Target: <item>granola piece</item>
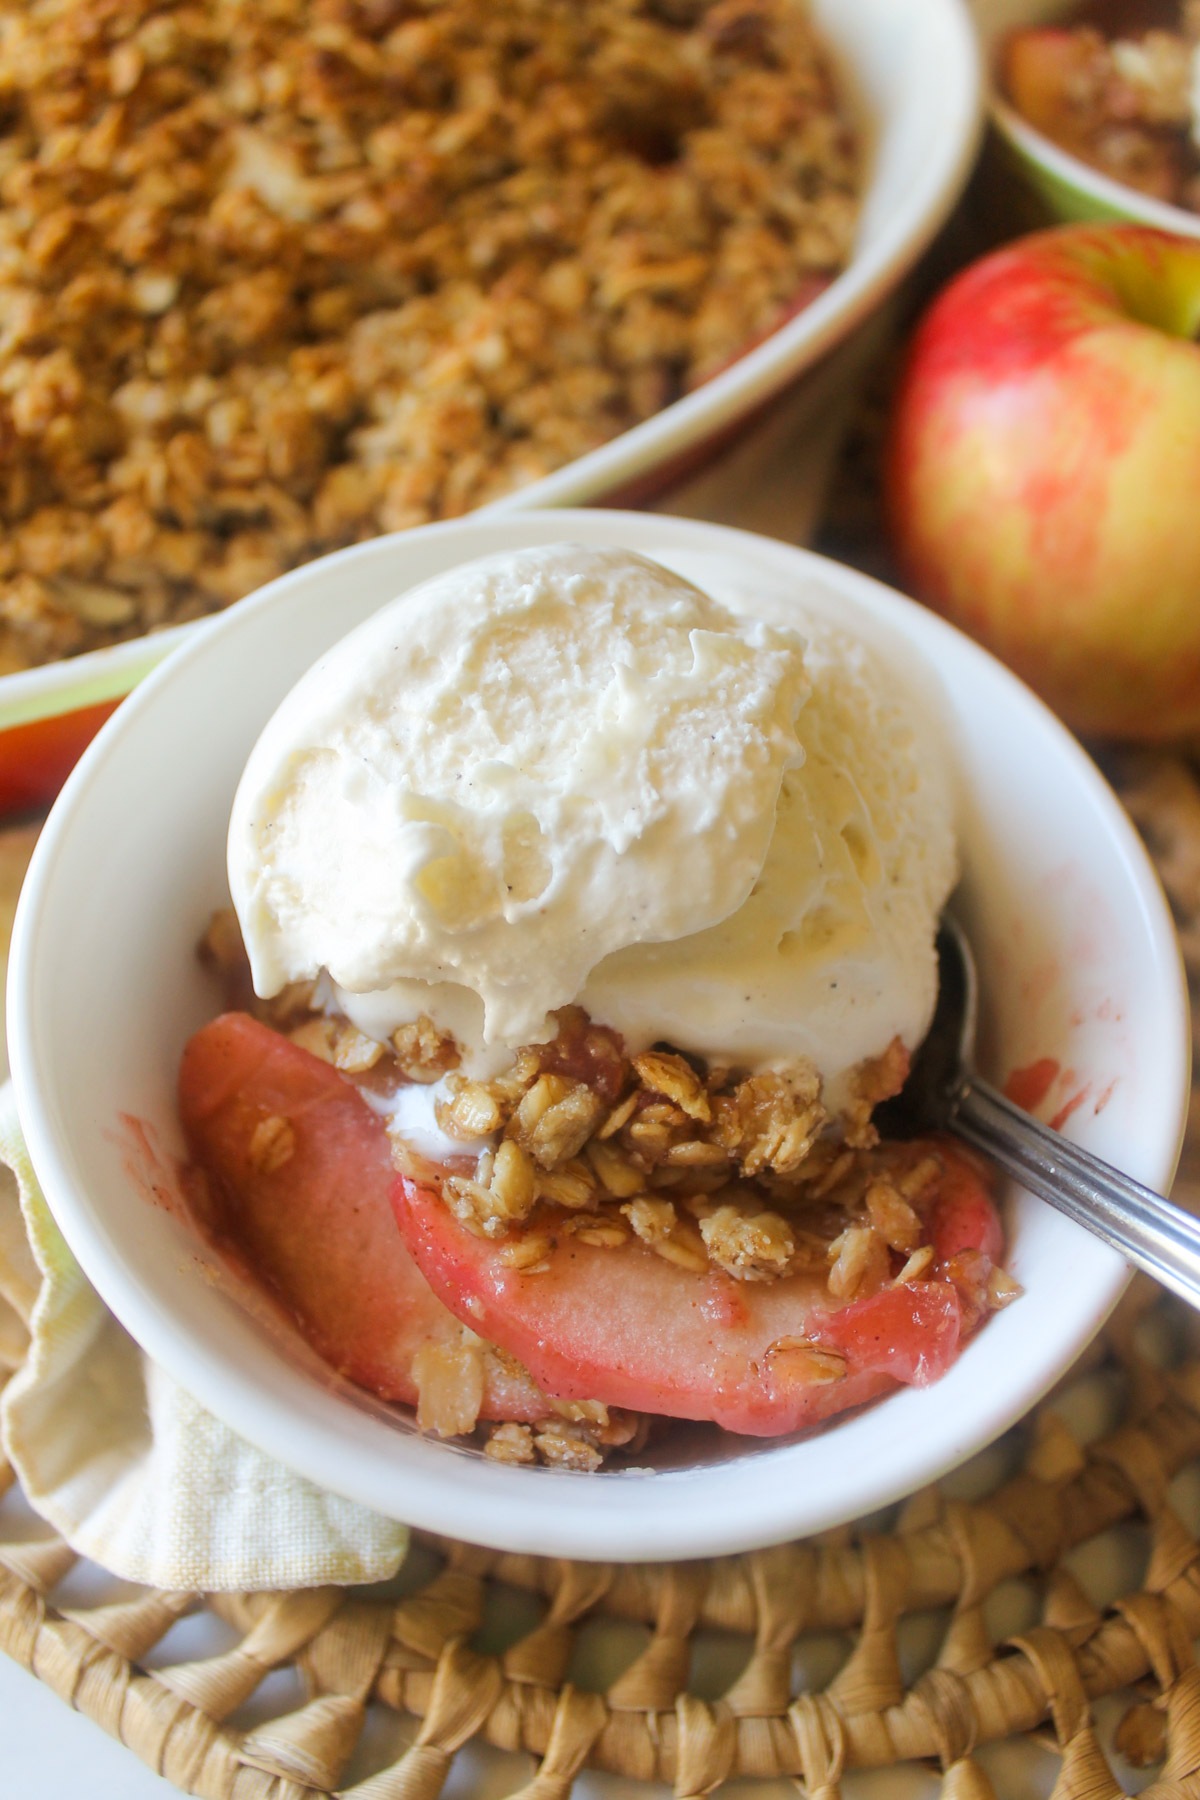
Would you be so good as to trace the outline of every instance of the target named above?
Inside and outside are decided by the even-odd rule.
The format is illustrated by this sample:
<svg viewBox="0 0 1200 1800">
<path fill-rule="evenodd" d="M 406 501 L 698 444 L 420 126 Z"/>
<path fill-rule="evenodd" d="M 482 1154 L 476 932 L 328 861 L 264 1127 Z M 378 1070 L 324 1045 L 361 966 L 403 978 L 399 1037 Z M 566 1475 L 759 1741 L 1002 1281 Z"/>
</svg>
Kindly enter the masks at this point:
<svg viewBox="0 0 1200 1800">
<path fill-rule="evenodd" d="M 789 1381 L 810 1385 L 822 1385 L 843 1380 L 846 1376 L 848 1365 L 846 1357 L 835 1351 L 821 1348 L 802 1338 L 783 1337 L 777 1340 L 768 1348 L 767 1357 L 773 1365 L 782 1364 Z"/>
<path fill-rule="evenodd" d="M 589 1164 L 607 1194 L 618 1199 L 628 1199 L 640 1192 L 645 1186 L 644 1174 L 633 1166 L 619 1147 L 608 1141 L 605 1135 L 607 1122 L 599 1135 L 591 1139 L 586 1146 L 585 1153 Z"/>
<path fill-rule="evenodd" d="M 345 1074 L 363 1073 L 376 1066 L 383 1054 L 383 1047 L 380 1043 L 348 1024 L 339 1023 L 334 1034 L 332 1056 L 333 1065 Z"/>
<path fill-rule="evenodd" d="M 308 1017 L 287 1034 L 292 1042 L 347 1074 L 363 1073 L 373 1068 L 383 1055 L 383 1046 L 348 1023 L 323 1014 Z"/>
<path fill-rule="evenodd" d="M 647 1422 L 642 1414 L 612 1407 L 600 1401 L 566 1401 L 551 1399 L 551 1405 L 557 1417 L 574 1426 L 602 1451 L 628 1447 L 645 1435 Z"/>
<path fill-rule="evenodd" d="M 622 1206 L 619 1210 L 628 1218 L 636 1236 L 658 1255 L 682 1268 L 695 1272 L 703 1272 L 708 1266 L 708 1255 L 702 1239 L 695 1226 L 679 1217 L 672 1202 L 644 1197 Z"/>
<path fill-rule="evenodd" d="M 403 1129 L 397 1130 L 394 1121 L 388 1121 L 386 1129 L 389 1141 L 392 1165 L 397 1171 L 424 1188 L 437 1192 L 446 1177 L 444 1166 L 424 1156 L 414 1148 L 404 1135 Z"/>
<path fill-rule="evenodd" d="M 618 1248 L 629 1241 L 630 1233 L 621 1220 L 610 1216 L 601 1216 L 594 1219 L 586 1218 L 568 1221 L 566 1227 L 581 1243 L 600 1248 Z"/>
<path fill-rule="evenodd" d="M 666 1126 L 671 1132 L 686 1129 L 688 1125 L 687 1115 L 671 1102 L 664 1100 L 651 1100 L 649 1104 L 640 1105 L 637 1115 L 637 1122 Z"/>
<path fill-rule="evenodd" d="M 749 1213 L 734 1204 L 720 1205 L 699 1223 L 700 1235 L 711 1260 L 734 1278 L 745 1281 L 771 1280 L 788 1273 L 795 1246 L 793 1235 L 786 1221 L 776 1213 L 765 1211 Z"/>
<path fill-rule="evenodd" d="M 603 1141 L 610 1139 L 628 1123 L 637 1107 L 639 1096 L 636 1089 L 622 1102 L 611 1110 L 604 1122 L 599 1128 L 596 1135 L 598 1140 Z"/>
<path fill-rule="evenodd" d="M 688 1117 L 706 1124 L 711 1121 L 712 1114 L 708 1095 L 698 1075 L 685 1058 L 674 1053 L 649 1051 L 633 1058 L 633 1065 L 644 1087 L 654 1093 L 661 1094 Z"/>
<path fill-rule="evenodd" d="M 582 1007 L 570 1006 L 561 1009 L 554 1015 L 558 1028 L 555 1038 L 538 1050 L 542 1072 L 562 1074 L 586 1084 L 608 1105 L 613 1105 L 625 1084 L 627 1067 L 621 1035 L 610 1027 L 594 1023 Z"/>
<path fill-rule="evenodd" d="M 412 1370 L 418 1391 L 417 1424 L 422 1431 L 432 1431 L 440 1437 L 463 1435 L 474 1430 L 483 1401 L 483 1347 L 479 1339 L 464 1328 L 461 1341 L 437 1344 L 427 1343 L 414 1354 Z"/>
<path fill-rule="evenodd" d="M 425 1085 L 432 1085 L 458 1066 L 460 1059 L 459 1051 L 452 1037 L 442 1034 L 427 1015 L 420 1015 L 416 1022 L 399 1027 L 393 1034 L 392 1043 L 400 1068 L 409 1081 Z"/>
<path fill-rule="evenodd" d="M 499 1076 L 485 1084 L 507 1118 L 514 1107 L 535 1083 L 541 1071 L 540 1057 L 537 1049 L 527 1047 L 520 1050 L 510 1068 Z"/>
<path fill-rule="evenodd" d="M 664 1154 L 663 1160 L 667 1167 L 690 1171 L 728 1171 L 728 1155 L 722 1146 L 700 1139 L 689 1139 L 669 1146 Z"/>
<path fill-rule="evenodd" d="M 871 1224 L 889 1248 L 908 1253 L 914 1251 L 920 1242 L 922 1226 L 917 1214 L 892 1182 L 885 1179 L 873 1182 L 866 1192 L 866 1209 Z"/>
<path fill-rule="evenodd" d="M 590 1433 L 601 1448 L 606 1450 L 623 1449 L 628 1453 L 635 1452 L 644 1444 L 649 1433 L 649 1419 L 645 1414 L 611 1407 L 606 1409 L 608 1413 L 607 1424 L 593 1424 L 589 1427 Z"/>
<path fill-rule="evenodd" d="M 494 1213 L 487 1183 L 453 1173 L 441 1181 L 441 1198 L 455 1218 L 475 1235 L 495 1238 L 507 1236 L 508 1224 Z M 393 1159 L 404 1174 L 418 1181 L 408 1158 L 398 1154 L 398 1140 L 393 1136 Z"/>
<path fill-rule="evenodd" d="M 879 1056 L 865 1061 L 860 1065 L 856 1075 L 856 1084 L 859 1094 L 872 1105 L 893 1097 L 901 1091 L 908 1076 L 911 1064 L 910 1054 L 899 1036 L 895 1036 Z"/>
<path fill-rule="evenodd" d="M 820 1080 L 812 1064 L 802 1059 L 783 1072 L 769 1071 L 740 1081 L 732 1096 L 719 1097 L 715 1105 L 715 1139 L 739 1161 L 746 1176 L 752 1177 L 767 1169 L 783 1175 L 795 1174 L 809 1154 L 827 1114 L 820 1100 Z"/>
<path fill-rule="evenodd" d="M 290 1041 L 322 1061 L 331 1064 L 335 1061 L 333 1051 L 336 1028 L 334 1020 L 323 1014 L 310 1017 L 287 1033 Z"/>
<path fill-rule="evenodd" d="M 603 1453 L 582 1429 L 557 1417 L 540 1422 L 535 1428 L 534 1441 L 538 1455 L 544 1464 L 580 1472 L 592 1472 L 599 1468 L 604 1460 Z"/>
<path fill-rule="evenodd" d="M 501 1106 L 492 1092 L 482 1083 L 451 1077 L 449 1090 L 451 1097 L 447 1100 L 438 1099 L 435 1103 L 435 1114 L 439 1125 L 446 1134 L 465 1143 L 489 1136 L 499 1129 L 503 1121 Z"/>
<path fill-rule="evenodd" d="M 484 1455 L 495 1461 L 512 1465 L 531 1465 L 537 1463 L 537 1457 L 532 1430 L 528 1425 L 507 1421 L 493 1428 L 484 1447 Z"/>
<path fill-rule="evenodd" d="M 526 1219 L 536 1206 L 536 1172 L 529 1157 L 515 1141 L 505 1138 L 493 1154 L 489 1152 L 480 1158 L 475 1177 L 448 1175 L 442 1184 L 442 1196 L 456 1218 L 477 1234 L 492 1238 L 506 1236 L 512 1226 Z"/>
<path fill-rule="evenodd" d="M 566 1421 L 583 1426 L 590 1431 L 608 1428 L 610 1416 L 609 1409 L 605 1403 L 597 1401 L 570 1401 L 551 1398 L 550 1404 L 555 1415 Z"/>
<path fill-rule="evenodd" d="M 551 1173 L 538 1173 L 536 1180 L 538 1200 L 572 1211 L 592 1208 L 597 1198 L 596 1183 L 590 1167 L 579 1158 L 575 1158 Z"/>
<path fill-rule="evenodd" d="M 549 1268 L 549 1260 L 555 1241 L 549 1232 L 531 1231 L 504 1244 L 500 1252 L 501 1259 L 506 1266 L 524 1274 L 543 1273 Z"/>
<path fill-rule="evenodd" d="M 643 1160 L 648 1167 L 664 1159 L 673 1142 L 673 1119 L 669 1111 L 666 1117 L 652 1117 L 653 1109 L 645 1109 L 626 1127 L 626 1134 L 631 1147 Z"/>
<path fill-rule="evenodd" d="M 542 1074 L 523 1097 L 509 1122 L 508 1131 L 544 1170 L 552 1170 L 575 1157 L 583 1148 L 604 1111 L 604 1102 L 585 1084 L 561 1075 Z"/>
<path fill-rule="evenodd" d="M 531 1378 L 527 1369 L 517 1358 L 500 1346 L 484 1340 L 485 1366 L 485 1377 L 503 1377 L 516 1382 L 531 1382 Z"/>
<path fill-rule="evenodd" d="M 989 1307 L 994 1310 L 1000 1310 L 1022 1295 L 1024 1291 L 1020 1284 L 1003 1269 L 995 1266 L 989 1273 L 987 1283 L 987 1298 Z"/>
<path fill-rule="evenodd" d="M 248 1151 L 251 1166 L 259 1173 L 273 1173 L 284 1166 L 294 1155 L 296 1144 L 295 1132 L 290 1120 L 283 1115 L 273 1114 L 258 1121 L 251 1135 Z"/>
<path fill-rule="evenodd" d="M 232 908 L 223 908 L 214 912 L 196 947 L 197 956 L 202 965 L 221 980 L 224 1003 L 230 1011 L 249 1011 L 258 1015 L 264 1009 L 254 992 L 250 967 L 236 914 Z"/>
<path fill-rule="evenodd" d="M 819 1138 L 796 1177 L 803 1184 L 802 1193 L 804 1199 L 810 1203 L 828 1197 L 854 1173 L 856 1165 L 855 1152 L 830 1137 Z"/>
<path fill-rule="evenodd" d="M 941 1177 L 944 1171 L 943 1164 L 937 1156 L 924 1156 L 912 1167 L 892 1177 L 899 1192 L 909 1202 L 924 1199 Z"/>
<path fill-rule="evenodd" d="M 934 1261 L 936 1252 L 933 1245 L 926 1244 L 916 1249 L 911 1253 L 895 1278 L 895 1285 L 905 1285 L 914 1281 L 922 1280 L 930 1269 Z"/>
<path fill-rule="evenodd" d="M 529 1158 L 517 1143 L 505 1139 L 496 1151 L 488 1190 L 496 1213 L 507 1222 L 525 1218 L 531 1212 L 536 1201 L 536 1175 Z"/>
<path fill-rule="evenodd" d="M 852 1083 L 854 1096 L 846 1111 L 844 1122 L 845 1143 L 852 1148 L 871 1148 L 878 1143 L 878 1133 L 871 1123 L 871 1115 L 875 1105 L 900 1093 L 908 1074 L 912 1058 L 898 1035 L 878 1057 L 865 1060 L 854 1072 Z"/>
<path fill-rule="evenodd" d="M 732 1171 L 727 1155 L 722 1154 L 720 1160 L 697 1165 L 686 1160 L 680 1163 L 668 1160 L 655 1167 L 647 1179 L 652 1188 L 677 1188 L 685 1190 L 688 1195 L 702 1196 L 714 1193 L 729 1184 Z"/>
<path fill-rule="evenodd" d="M 794 1245 L 791 1272 L 827 1275 L 829 1263 L 828 1254 L 829 1238 L 793 1227 Z"/>
<path fill-rule="evenodd" d="M 851 1300 L 880 1286 L 888 1277 L 890 1270 L 887 1247 L 871 1226 L 850 1225 L 829 1246 L 827 1255 L 830 1265 L 828 1283 L 831 1294 L 839 1300 Z"/>
<path fill-rule="evenodd" d="M 629 1221 L 637 1238 L 654 1248 L 669 1238 L 676 1228 L 678 1220 L 674 1205 L 671 1201 L 642 1198 L 620 1207 L 620 1211 Z"/>
</svg>

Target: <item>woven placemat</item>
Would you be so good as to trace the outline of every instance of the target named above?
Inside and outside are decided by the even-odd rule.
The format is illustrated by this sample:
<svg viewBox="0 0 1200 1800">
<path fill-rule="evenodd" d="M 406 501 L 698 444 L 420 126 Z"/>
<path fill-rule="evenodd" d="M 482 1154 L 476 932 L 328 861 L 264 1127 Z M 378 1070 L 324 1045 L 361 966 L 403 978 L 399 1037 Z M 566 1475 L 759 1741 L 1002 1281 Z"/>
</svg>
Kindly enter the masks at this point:
<svg viewBox="0 0 1200 1800">
<path fill-rule="evenodd" d="M 1094 1434 L 1053 1396 L 1003 1442 L 988 1491 L 968 1500 L 931 1487 L 880 1520 L 750 1555 L 664 1567 L 619 1567 L 504 1555 L 422 1536 L 409 1591 L 328 1589 L 241 1596 L 141 1590 L 104 1604 L 70 1605 L 69 1578 L 77 1557 L 60 1539 L 6 1530 L 7 1507 L 0 1507 L 0 1647 L 182 1790 L 214 1800 L 295 1800 L 342 1791 L 360 1800 L 437 1800 L 459 1748 L 475 1737 L 540 1759 L 519 1800 L 564 1800 L 584 1766 L 671 1785 L 678 1796 L 706 1795 L 730 1777 L 799 1777 L 810 1800 L 836 1800 L 843 1773 L 921 1759 L 942 1767 L 945 1800 L 989 1800 L 995 1791 L 973 1751 L 1033 1731 L 1061 1755 L 1052 1800 L 1112 1800 L 1126 1792 L 1109 1759 L 1162 1772 L 1142 1793 L 1157 1800 L 1200 1800 L 1200 1677 L 1192 1647 L 1200 1631 L 1200 1545 L 1182 1517 L 1189 1469 L 1200 1475 L 1200 1317 L 1139 1281 L 1082 1367 L 1111 1414 Z M 1200 786 L 1182 760 L 1150 755 L 1123 760 L 1113 773 L 1156 858 L 1175 909 L 1190 970 L 1200 974 Z M 1090 1597 L 1074 1570 L 1080 1551 L 1123 1524 L 1142 1526 L 1140 1575 L 1111 1601 Z M 338 1787 L 375 1705 L 413 1718 L 416 1738 L 397 1762 L 343 1790 Z M 581 1678 L 580 1641 L 598 1619 L 644 1627 L 628 1667 L 592 1692 Z M 174 1660 L 163 1643 L 184 1616 L 207 1610 L 235 1635 L 234 1646 L 203 1660 Z M 696 1642 L 715 1631 L 740 1650 L 738 1675 L 717 1698 L 696 1678 Z M 248 1726 L 237 1716 L 273 1673 L 287 1669 L 303 1683 L 302 1703 Z M 806 1645 L 845 1633 L 839 1668 L 822 1687 L 803 1678 Z M 495 1649 L 496 1595 L 526 1591 L 522 1635 Z M 1123 1693 L 1108 1751 L 1093 1724 L 1093 1701 Z M 1019 1580 L 1027 1619 L 1014 1636 L 997 1601 Z M 913 1656 L 914 1616 L 924 1615 L 926 1651 Z M 12 1469 L 0 1463 L 0 1492 L 13 1486 Z"/>
</svg>

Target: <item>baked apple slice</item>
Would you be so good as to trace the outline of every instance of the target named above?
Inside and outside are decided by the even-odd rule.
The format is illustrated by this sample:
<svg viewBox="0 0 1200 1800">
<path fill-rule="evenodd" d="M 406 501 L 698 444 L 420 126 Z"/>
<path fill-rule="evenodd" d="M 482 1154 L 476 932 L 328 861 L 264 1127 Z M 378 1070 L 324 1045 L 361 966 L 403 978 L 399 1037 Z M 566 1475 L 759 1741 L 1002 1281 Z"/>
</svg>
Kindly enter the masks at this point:
<svg viewBox="0 0 1200 1800">
<path fill-rule="evenodd" d="M 385 1398 L 418 1404 L 414 1359 L 431 1346 L 459 1346 L 464 1336 L 459 1322 L 434 1295 L 397 1231 L 390 1195 L 395 1179 L 384 1122 L 339 1071 L 246 1014 L 230 1012 L 197 1031 L 184 1050 L 179 1075 L 179 1109 L 191 1157 L 206 1176 L 203 1225 L 218 1247 L 270 1290 L 320 1357 L 351 1380 Z M 550 1411 L 546 1400 L 522 1371 L 485 1354 L 481 1418 L 535 1422 Z"/>
<path fill-rule="evenodd" d="M 831 1309 L 824 1276 L 804 1273 L 764 1283 L 741 1283 L 720 1272 L 697 1273 L 677 1266 L 634 1239 L 615 1249 L 588 1245 L 564 1227 L 541 1270 L 522 1273 L 505 1264 L 502 1246 L 470 1233 L 431 1190 L 400 1176 L 394 1191 L 398 1219 L 409 1247 L 432 1288 L 455 1314 L 520 1360 L 545 1391 L 566 1399 L 593 1399 L 642 1412 L 715 1422 L 733 1432 L 763 1436 L 787 1434 L 869 1401 L 900 1383 L 923 1385 L 943 1374 L 957 1354 L 964 1331 L 981 1313 L 981 1290 L 1001 1242 L 994 1205 L 973 1165 L 950 1154 L 931 1216 L 954 1255 L 954 1267 L 933 1261 L 930 1279 L 889 1286 L 839 1309 Z"/>
</svg>

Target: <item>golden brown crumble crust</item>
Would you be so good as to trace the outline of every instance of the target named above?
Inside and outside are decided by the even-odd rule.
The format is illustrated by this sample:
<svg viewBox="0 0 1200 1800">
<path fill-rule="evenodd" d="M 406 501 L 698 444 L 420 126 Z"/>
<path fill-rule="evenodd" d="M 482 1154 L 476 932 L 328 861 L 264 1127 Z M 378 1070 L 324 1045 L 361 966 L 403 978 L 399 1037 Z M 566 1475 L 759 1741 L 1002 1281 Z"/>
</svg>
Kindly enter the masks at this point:
<svg viewBox="0 0 1200 1800">
<path fill-rule="evenodd" d="M 395 1132 L 392 1155 L 402 1172 L 437 1191 L 467 1230 L 498 1242 L 506 1266 L 530 1275 L 546 1270 L 555 1244 L 566 1234 L 592 1246 L 616 1249 L 636 1239 L 666 1260 L 697 1273 L 712 1269 L 740 1281 L 769 1281 L 801 1272 L 824 1274 L 832 1300 L 847 1301 L 887 1280 L 916 1281 L 927 1271 L 920 1207 L 935 1190 L 941 1170 L 937 1155 L 909 1153 L 904 1145 L 879 1145 L 871 1109 L 903 1086 L 909 1056 L 898 1039 L 855 1071 L 851 1103 L 837 1121 L 828 1119 L 816 1070 L 804 1060 L 782 1070 L 752 1075 L 703 1065 L 663 1046 L 628 1057 L 617 1034 L 574 1006 L 559 1010 L 554 1040 L 519 1050 L 504 1073 L 486 1082 L 458 1073 L 459 1050 L 426 1016 L 396 1032 L 388 1049 L 336 1016 L 307 1010 L 312 990 L 298 983 L 266 1003 L 252 996 L 236 918 L 219 913 L 206 932 L 200 953 L 223 970 L 232 999 L 361 1083 L 386 1093 L 406 1079 L 428 1083 L 437 1071 L 446 1091 L 434 1104 L 439 1125 L 464 1151 L 458 1167 L 430 1164 Z"/>
<path fill-rule="evenodd" d="M 597 447 L 715 372 L 842 267 L 850 251 L 858 183 L 856 146 L 802 0 L 273 0 L 10 0 L 0 10 L 0 673 L 214 611 L 304 559 L 382 532 L 465 513 Z"/>
<path fill-rule="evenodd" d="M 521 1049 L 498 1078 L 478 1082 L 458 1073 L 459 1048 L 424 1015 L 382 1045 L 343 1019 L 317 1009 L 313 983 L 293 984 L 266 1002 L 254 996 L 236 916 L 228 910 L 214 915 L 197 950 L 222 978 L 229 1004 L 246 1009 L 361 1085 L 388 1095 L 406 1081 L 446 1083 L 434 1107 L 441 1127 L 464 1146 L 460 1164 L 429 1162 L 393 1131 L 393 1158 L 400 1172 L 433 1189 L 467 1230 L 495 1241 L 506 1266 L 533 1277 L 549 1268 L 552 1251 L 565 1235 L 604 1249 L 639 1242 L 661 1257 L 695 1273 L 718 1272 L 739 1281 L 769 1281 L 802 1272 L 823 1275 L 831 1301 L 843 1304 L 885 1285 L 923 1280 L 936 1254 L 923 1238 L 922 1208 L 937 1192 L 943 1164 L 927 1145 L 881 1144 L 870 1119 L 872 1107 L 901 1088 L 910 1059 L 899 1039 L 856 1070 L 851 1104 L 837 1121 L 828 1120 L 816 1071 L 805 1061 L 766 1075 L 740 1076 L 661 1046 L 628 1058 L 618 1035 L 575 1006 L 559 1010 L 555 1039 Z M 488 1358 L 519 1369 L 512 1358 L 463 1326 L 460 1341 L 426 1346 L 414 1362 L 420 1427 L 448 1437 L 478 1431 L 492 1460 L 593 1471 L 616 1449 L 631 1455 L 644 1445 L 650 1421 L 595 1402 L 548 1401 L 554 1415 L 532 1424 L 479 1422 Z M 791 1381 L 826 1383 L 843 1379 L 846 1359 L 798 1337 L 772 1343 L 768 1356 L 785 1360 Z M 257 1168 L 280 1168 L 295 1149 L 291 1121 L 275 1115 L 256 1125 L 249 1153 Z M 987 1306 L 996 1311 L 1019 1295 L 1019 1286 L 1000 1268 L 987 1275 Z"/>
</svg>

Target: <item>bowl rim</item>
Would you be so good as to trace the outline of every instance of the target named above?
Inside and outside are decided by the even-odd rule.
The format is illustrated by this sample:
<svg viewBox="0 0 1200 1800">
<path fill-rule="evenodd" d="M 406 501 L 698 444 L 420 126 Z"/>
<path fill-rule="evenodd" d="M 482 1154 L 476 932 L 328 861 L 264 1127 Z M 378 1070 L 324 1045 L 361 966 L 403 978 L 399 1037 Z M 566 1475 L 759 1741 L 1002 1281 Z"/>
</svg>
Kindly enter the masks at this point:
<svg viewBox="0 0 1200 1800">
<path fill-rule="evenodd" d="M 984 71 L 980 48 L 965 0 L 921 0 L 912 12 L 949 60 L 936 81 L 936 97 L 945 117 L 935 148 L 908 194 L 906 206 L 886 218 L 871 245 L 856 251 L 844 270 L 801 311 L 692 392 L 613 439 L 534 482 L 475 511 L 472 517 L 594 502 L 682 455 L 764 406 L 866 320 L 915 263 L 949 214 L 970 172 L 984 125 Z M 0 677 L 0 731 L 125 695 L 180 642 L 205 629 L 220 614 Z"/>
<path fill-rule="evenodd" d="M 51 1124 L 53 1079 L 35 999 L 42 896 L 54 882 L 56 863 L 113 745 L 138 729 L 143 713 L 161 706 L 195 661 L 265 610 L 286 604 L 289 589 L 390 544 L 412 543 L 412 532 L 344 550 L 278 579 L 179 649 L 107 724 L 72 774 L 41 835 L 17 910 L 8 985 L 9 1028 L 14 1086 L 29 1153 L 62 1234 L 99 1294 L 151 1357 L 229 1427 L 300 1473 L 392 1517 L 399 1508 L 409 1522 L 505 1550 L 628 1560 L 672 1560 L 751 1549 L 871 1512 L 954 1467 L 1024 1415 L 1090 1340 L 1124 1289 L 1131 1273 L 1114 1253 L 1095 1278 L 1087 1311 L 1074 1316 L 1051 1359 L 1016 1386 L 981 1395 L 970 1419 L 926 1434 L 882 1431 L 888 1453 L 859 1468 L 851 1494 L 814 1512 L 787 1479 L 753 1481 L 756 1455 L 688 1471 L 655 1471 L 658 1502 L 648 1523 L 628 1475 L 590 1477 L 599 1509 L 575 1489 L 565 1507 L 555 1471 L 538 1470 L 538 1494 L 528 1488 L 529 1472 L 486 1466 L 486 1476 L 449 1447 L 410 1437 L 386 1459 L 355 1427 L 356 1409 L 341 1398 L 305 1388 L 306 1406 L 279 1405 L 272 1386 L 289 1385 L 272 1369 L 248 1372 L 231 1351 L 178 1323 L 158 1295 L 141 1287 L 80 1189 Z M 868 577 L 798 548 L 723 527 L 639 514 L 552 511 L 503 521 L 482 517 L 419 528 L 424 536 L 454 534 L 468 557 L 481 533 L 545 527 L 547 537 L 600 534 L 644 548 L 652 531 L 663 548 L 693 546 L 728 551 L 746 543 L 901 626 L 920 620 L 920 632 L 947 636 L 1001 677 L 1020 704 L 1042 714 L 1075 778 L 1098 804 L 1118 861 L 1130 882 L 1162 985 L 1162 1034 L 1170 1079 L 1162 1083 L 1161 1124 L 1140 1173 L 1154 1183 L 1169 1184 L 1181 1147 L 1189 1094 L 1190 1016 L 1178 942 L 1161 887 L 1134 827 L 1083 748 L 1018 679 L 946 622 Z M 736 1493 L 737 1508 L 721 1510 L 722 1487 Z M 868 1416 L 887 1416 L 887 1397 Z"/>
</svg>

